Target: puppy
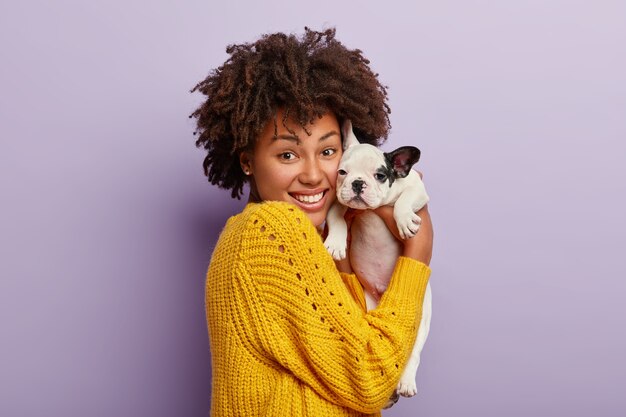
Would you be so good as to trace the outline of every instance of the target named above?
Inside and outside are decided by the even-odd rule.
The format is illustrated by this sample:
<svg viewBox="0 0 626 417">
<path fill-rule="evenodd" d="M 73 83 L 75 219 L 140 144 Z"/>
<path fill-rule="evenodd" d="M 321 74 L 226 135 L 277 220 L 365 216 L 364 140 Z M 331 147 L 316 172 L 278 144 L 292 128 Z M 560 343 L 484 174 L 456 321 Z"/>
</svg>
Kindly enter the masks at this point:
<svg viewBox="0 0 626 417">
<path fill-rule="evenodd" d="M 338 168 L 337 189 L 337 200 L 331 208 L 327 217 L 328 235 L 324 243 L 333 258 L 339 260 L 349 256 L 351 265 L 365 290 L 365 297 L 368 310 L 375 308 L 388 285 L 397 260 L 402 252 L 402 245 L 389 230 L 384 221 L 370 210 L 356 216 L 352 222 L 350 252 L 346 254 L 348 229 L 344 217 L 347 207 L 359 210 L 372 209 L 385 205 L 394 205 L 393 214 L 400 236 L 404 239 L 412 237 L 418 232 L 421 220 L 415 213 L 430 200 L 418 173 L 410 169 L 420 158 L 420 149 L 409 146 L 399 148 L 387 154 L 372 145 L 359 143 L 352 130 L 351 122 L 347 119 L 342 126 L 344 152 Z M 399 395 L 410 397 L 417 393 L 415 375 L 420 362 L 420 355 L 429 332 L 432 306 L 430 283 L 426 289 L 421 320 L 413 351 L 389 406 L 396 402 Z"/>
</svg>

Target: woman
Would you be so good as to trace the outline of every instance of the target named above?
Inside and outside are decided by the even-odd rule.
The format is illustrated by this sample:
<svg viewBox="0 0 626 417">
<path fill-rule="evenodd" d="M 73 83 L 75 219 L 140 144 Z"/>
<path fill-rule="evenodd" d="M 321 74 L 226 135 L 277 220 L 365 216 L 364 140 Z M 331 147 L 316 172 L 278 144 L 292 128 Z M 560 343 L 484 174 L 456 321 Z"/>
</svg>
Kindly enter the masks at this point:
<svg viewBox="0 0 626 417">
<path fill-rule="evenodd" d="M 238 198 L 246 181 L 250 186 L 249 201 L 242 213 L 230 218 L 220 236 L 208 270 L 205 295 L 213 372 L 211 416 L 346 416 L 377 415 L 393 393 L 412 348 L 430 270 L 428 266 L 432 248 L 432 229 L 426 208 L 419 212 L 423 224 L 415 237 L 404 242 L 403 256 L 398 260 L 390 285 L 376 310 L 365 312 L 361 286 L 344 262 L 339 269 L 324 248 L 319 232 L 334 198 L 337 169 L 342 152 L 339 123 L 348 117 L 360 141 L 377 144 L 377 138 L 386 138 L 389 128 L 386 92 L 359 50 L 349 50 L 336 40 L 334 30 L 317 32 L 307 29 L 301 38 L 280 33 L 268 35 L 253 43 L 228 47 L 229 59 L 194 88 L 207 96 L 207 100 L 191 115 L 197 119 L 199 137 L 196 144 L 208 151 L 203 165 L 210 182 L 231 191 Z M 377 211 L 397 235 L 389 207 Z"/>
</svg>

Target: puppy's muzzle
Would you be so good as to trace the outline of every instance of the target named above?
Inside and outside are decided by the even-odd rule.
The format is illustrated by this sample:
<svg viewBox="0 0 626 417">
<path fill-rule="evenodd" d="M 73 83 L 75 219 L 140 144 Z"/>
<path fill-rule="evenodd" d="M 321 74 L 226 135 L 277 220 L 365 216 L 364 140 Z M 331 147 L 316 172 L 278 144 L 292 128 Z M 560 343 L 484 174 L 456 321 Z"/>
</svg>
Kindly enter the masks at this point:
<svg viewBox="0 0 626 417">
<path fill-rule="evenodd" d="M 357 196 L 363 192 L 363 187 L 365 183 L 363 180 L 357 179 L 352 182 L 352 189 Z"/>
</svg>

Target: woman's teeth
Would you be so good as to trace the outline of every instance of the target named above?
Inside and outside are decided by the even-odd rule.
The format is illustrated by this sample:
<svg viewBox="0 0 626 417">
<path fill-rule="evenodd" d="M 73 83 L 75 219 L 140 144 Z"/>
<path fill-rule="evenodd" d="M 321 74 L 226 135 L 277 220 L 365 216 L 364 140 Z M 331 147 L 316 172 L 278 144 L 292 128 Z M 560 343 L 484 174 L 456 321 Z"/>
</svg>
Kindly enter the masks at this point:
<svg viewBox="0 0 626 417">
<path fill-rule="evenodd" d="M 294 194 L 293 196 L 299 201 L 305 203 L 311 204 L 320 201 L 324 194 L 325 193 L 321 192 L 320 193 L 313 195 L 304 195 Z"/>
</svg>

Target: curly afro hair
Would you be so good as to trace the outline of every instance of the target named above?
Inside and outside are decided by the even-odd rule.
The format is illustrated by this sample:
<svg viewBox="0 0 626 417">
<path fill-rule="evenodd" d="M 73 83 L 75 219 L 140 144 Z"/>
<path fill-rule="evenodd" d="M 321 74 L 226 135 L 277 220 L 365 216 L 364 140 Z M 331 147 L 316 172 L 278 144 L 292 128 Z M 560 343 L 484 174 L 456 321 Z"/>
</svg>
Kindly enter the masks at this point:
<svg viewBox="0 0 626 417">
<path fill-rule="evenodd" d="M 253 149 L 256 140 L 268 121 L 273 119 L 277 131 L 276 111 L 279 107 L 285 110 L 284 126 L 291 131 L 286 124 L 287 116 L 304 127 L 331 110 L 340 122 L 351 119 L 355 133 L 361 142 L 378 145 L 387 138 L 390 127 L 386 88 L 368 66 L 369 62 L 358 49 L 349 50 L 335 38 L 335 28 L 319 32 L 305 27 L 305 32 L 301 37 L 279 33 L 265 35 L 255 42 L 228 46 L 226 50 L 231 57 L 190 91 L 199 91 L 208 97 L 189 117 L 197 118 L 196 145 L 208 151 L 203 164 L 205 174 L 211 183 L 225 189 L 231 189 L 233 197 L 240 198 L 246 178 L 240 166 L 239 155 L 242 151 Z"/>
</svg>

